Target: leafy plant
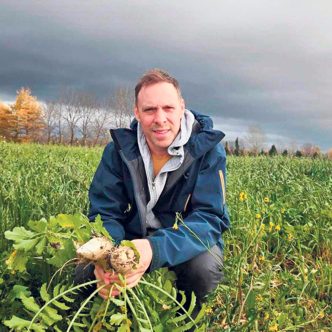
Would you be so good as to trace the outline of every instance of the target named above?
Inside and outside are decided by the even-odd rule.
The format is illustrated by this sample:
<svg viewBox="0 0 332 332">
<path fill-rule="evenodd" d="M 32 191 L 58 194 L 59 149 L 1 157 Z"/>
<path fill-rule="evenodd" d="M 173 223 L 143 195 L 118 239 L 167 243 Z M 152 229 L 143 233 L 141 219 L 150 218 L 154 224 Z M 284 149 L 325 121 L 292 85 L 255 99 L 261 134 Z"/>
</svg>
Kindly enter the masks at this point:
<svg viewBox="0 0 332 332">
<path fill-rule="evenodd" d="M 183 292 L 178 293 L 174 285 L 175 276 L 165 268 L 147 275 L 134 290 L 127 288 L 123 279 L 122 284 L 117 286 L 121 291 L 121 295 L 117 298 L 110 297 L 107 301 L 102 301 L 97 294 L 99 290 L 105 286 L 94 289 L 86 296 L 81 290 L 98 282 L 90 281 L 80 285 L 73 285 L 73 266 L 71 262 L 75 261 L 76 248 L 89 240 L 92 236 L 102 236 L 109 237 L 107 231 L 103 228 L 101 218 L 97 217 L 95 222 L 91 222 L 84 216 L 79 214 L 73 215 L 61 214 L 48 220 L 28 221 L 29 230 L 23 227 L 16 227 L 11 231 L 6 231 L 5 237 L 13 242 L 13 250 L 6 261 L 7 266 L 11 273 L 30 274 L 32 269 L 36 274 L 36 264 L 41 268 L 42 281 L 47 277 L 43 284 L 37 283 L 28 288 L 24 285 L 16 285 L 15 303 L 21 305 L 20 315 L 14 315 L 9 319 L 3 320 L 6 326 L 17 331 L 62 331 L 66 330 L 83 331 L 89 330 L 98 331 L 185 331 L 195 326 L 197 331 L 204 330 L 205 326 L 201 323 L 204 313 L 204 306 L 194 320 L 191 316 L 196 304 L 196 299 L 193 293 L 188 310 L 183 307 L 187 301 Z M 182 301 L 176 300 L 180 297 Z"/>
</svg>

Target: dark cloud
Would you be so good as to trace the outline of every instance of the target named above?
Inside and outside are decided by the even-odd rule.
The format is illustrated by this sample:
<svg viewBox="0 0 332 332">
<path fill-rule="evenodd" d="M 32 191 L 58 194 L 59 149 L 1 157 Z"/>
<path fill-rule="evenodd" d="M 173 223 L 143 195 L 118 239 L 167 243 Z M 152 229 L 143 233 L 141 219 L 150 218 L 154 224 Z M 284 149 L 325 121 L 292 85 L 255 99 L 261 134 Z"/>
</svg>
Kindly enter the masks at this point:
<svg viewBox="0 0 332 332">
<path fill-rule="evenodd" d="M 311 142 L 325 149 L 331 146 L 332 136 L 331 109 L 332 63 L 331 7 L 328 1 L 313 2 L 303 0 L 300 7 L 294 2 L 282 1 L 265 3 L 261 1 L 246 2 L 212 1 L 207 3 L 185 0 L 177 3 L 144 1 L 136 2 L 111 1 L 101 0 L 93 2 L 71 1 L 1 1 L 0 24 L 0 98 L 14 98 L 15 91 L 22 86 L 28 86 L 39 99 L 55 98 L 63 86 L 92 91 L 104 98 L 111 90 L 120 85 L 134 86 L 136 80 L 143 72 L 152 67 L 162 67 L 179 78 L 188 107 L 213 115 L 217 127 L 226 128 L 231 132 L 227 137 L 242 136 L 248 125 L 258 125 L 263 128 L 271 139 L 278 139 L 285 142 L 296 141 L 300 143 Z"/>
</svg>

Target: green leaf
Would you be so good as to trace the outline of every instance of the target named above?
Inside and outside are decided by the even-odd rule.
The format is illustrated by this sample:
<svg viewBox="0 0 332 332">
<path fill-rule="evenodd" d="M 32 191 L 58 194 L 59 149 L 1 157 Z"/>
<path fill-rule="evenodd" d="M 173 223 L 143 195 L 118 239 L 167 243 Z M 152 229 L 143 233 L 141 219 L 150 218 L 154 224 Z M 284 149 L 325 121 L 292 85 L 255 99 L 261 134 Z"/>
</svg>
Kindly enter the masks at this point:
<svg viewBox="0 0 332 332">
<path fill-rule="evenodd" d="M 90 225 L 92 229 L 93 233 L 94 233 L 97 235 L 103 235 L 107 238 L 113 241 L 112 237 L 110 235 L 103 225 L 103 222 L 100 215 L 97 215 L 97 216 L 94 221 L 95 222 L 91 222 Z"/>
<path fill-rule="evenodd" d="M 170 280 L 166 280 L 164 284 L 163 288 L 167 293 L 171 294 L 173 287 L 172 282 Z"/>
<path fill-rule="evenodd" d="M 44 237 L 37 243 L 36 247 L 36 251 L 37 255 L 42 255 L 42 253 L 43 253 L 47 242 L 47 238 L 45 237 Z"/>
<path fill-rule="evenodd" d="M 45 306 L 44 312 L 55 322 L 63 319 L 61 315 L 59 315 L 57 310 L 49 306 L 47 306 L 46 308 Z"/>
<path fill-rule="evenodd" d="M 42 300 L 46 302 L 50 301 L 51 298 L 46 289 L 46 283 L 45 283 L 41 286 L 40 291 L 40 293 Z"/>
<path fill-rule="evenodd" d="M 26 265 L 28 261 L 29 257 L 27 254 L 22 251 L 16 250 L 14 250 L 10 255 L 6 261 L 7 268 L 13 271 L 17 271 L 22 272 L 26 271 Z"/>
<path fill-rule="evenodd" d="M 21 240 L 21 241 L 14 244 L 13 247 L 18 250 L 23 250 L 27 252 L 34 248 L 37 244 L 39 240 L 39 238 L 35 238 L 31 239 Z"/>
<path fill-rule="evenodd" d="M 118 299 L 113 297 L 110 298 L 110 299 L 115 305 L 120 306 L 125 306 L 126 302 L 123 300 Z"/>
<path fill-rule="evenodd" d="M 126 316 L 125 314 L 117 313 L 115 314 L 113 314 L 110 318 L 110 324 L 113 325 L 120 325 L 125 319 L 126 321 Z"/>
<path fill-rule="evenodd" d="M 12 300 L 19 299 L 21 298 L 21 295 L 24 295 L 28 297 L 32 294 L 31 293 L 28 288 L 28 287 L 21 285 L 14 285 L 9 295 Z"/>
<path fill-rule="evenodd" d="M 59 226 L 61 226 L 61 228 L 68 229 L 79 228 L 80 224 L 76 214 L 75 215 L 60 214 L 56 217 L 56 221 Z"/>
<path fill-rule="evenodd" d="M 26 309 L 35 313 L 37 313 L 38 312 L 40 308 L 33 297 L 27 297 L 23 294 L 21 294 L 20 298 L 23 304 Z"/>
<path fill-rule="evenodd" d="M 52 303 L 53 305 L 62 310 L 68 310 L 72 308 L 63 303 L 56 300 L 53 300 Z"/>
<path fill-rule="evenodd" d="M 37 221 L 33 221 L 33 220 L 28 221 L 28 227 L 32 230 L 38 233 L 44 233 L 46 231 L 47 227 L 47 220 L 44 218 L 41 219 Z"/>
<path fill-rule="evenodd" d="M 130 330 L 130 324 L 126 323 L 128 322 L 123 322 L 125 323 L 122 323 L 120 327 L 119 327 L 117 331 L 120 332 L 129 332 Z"/>
<path fill-rule="evenodd" d="M 27 239 L 31 239 L 36 233 L 30 231 L 25 229 L 24 227 L 16 227 L 12 230 L 14 231 L 6 231 L 5 234 L 5 238 L 12 241 L 19 242 L 22 240 Z"/>
<path fill-rule="evenodd" d="M 52 258 L 47 259 L 47 263 L 48 263 L 55 266 L 59 268 L 63 266 L 64 262 L 65 263 L 76 256 L 76 249 L 71 239 L 67 239 L 69 240 L 65 240 L 63 244 L 63 248 L 58 249 L 54 250 L 54 253 Z"/>
<path fill-rule="evenodd" d="M 28 328 L 30 324 L 30 321 L 18 317 L 14 315 L 10 320 L 5 320 L 4 323 L 6 326 L 14 330 L 15 331 L 19 331 L 25 328 Z M 37 332 L 44 332 L 46 331 L 46 327 L 41 325 L 33 324 L 31 328 Z"/>
<path fill-rule="evenodd" d="M 254 310 L 256 306 L 256 294 L 254 290 L 251 290 L 247 297 L 247 300 L 245 304 L 246 308 L 247 315 L 249 316 L 250 311 Z"/>
</svg>

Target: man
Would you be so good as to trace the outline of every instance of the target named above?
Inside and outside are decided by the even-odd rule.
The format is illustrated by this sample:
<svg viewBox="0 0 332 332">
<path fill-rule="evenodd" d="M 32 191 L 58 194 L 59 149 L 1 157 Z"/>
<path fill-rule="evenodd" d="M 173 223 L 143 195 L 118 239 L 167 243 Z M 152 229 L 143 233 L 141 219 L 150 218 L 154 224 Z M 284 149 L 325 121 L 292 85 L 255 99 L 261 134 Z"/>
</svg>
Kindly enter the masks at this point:
<svg viewBox="0 0 332 332">
<path fill-rule="evenodd" d="M 222 277 L 221 266 L 223 245 L 221 235 L 229 226 L 229 219 L 225 199 L 225 152 L 219 141 L 224 137 L 224 133 L 212 129 L 212 120 L 208 117 L 185 109 L 185 105 L 177 80 L 162 70 L 156 69 L 148 72 L 141 78 L 135 89 L 134 120 L 129 130 L 124 128 L 111 130 L 113 141 L 105 148 L 102 158 L 91 185 L 89 196 L 91 205 L 89 217 L 92 221 L 99 214 L 112 238 L 118 242 L 124 239 L 132 240 L 140 254 L 140 262 L 138 268 L 129 272 L 125 275 L 127 287 L 134 287 L 145 273 L 167 265 L 177 274 L 177 287 L 182 290 L 189 296 L 194 291 L 200 303 L 204 296 L 218 285 Z M 101 297 L 117 296 L 120 292 L 111 284 L 120 282 L 118 275 L 106 273 L 100 266 L 96 266 L 94 271 L 96 278 L 109 285 L 99 292 Z M 180 212 L 183 222 L 175 222 Z"/>
</svg>

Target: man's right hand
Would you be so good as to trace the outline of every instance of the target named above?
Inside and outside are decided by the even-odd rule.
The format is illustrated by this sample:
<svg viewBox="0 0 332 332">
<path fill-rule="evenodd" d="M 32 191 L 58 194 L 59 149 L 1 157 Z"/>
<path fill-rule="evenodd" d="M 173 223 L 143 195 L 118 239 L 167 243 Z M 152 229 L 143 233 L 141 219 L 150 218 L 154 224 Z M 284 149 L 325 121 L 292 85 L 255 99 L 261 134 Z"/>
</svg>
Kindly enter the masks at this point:
<svg viewBox="0 0 332 332">
<path fill-rule="evenodd" d="M 96 279 L 100 281 L 97 284 L 97 288 L 101 287 L 102 285 L 106 285 L 104 288 L 99 291 L 99 295 L 106 300 L 111 296 L 114 297 L 119 296 L 120 292 L 116 286 L 115 283 L 121 285 L 121 281 L 116 273 L 106 272 L 104 270 L 100 265 L 95 265 L 95 269 L 94 272 Z"/>
</svg>

